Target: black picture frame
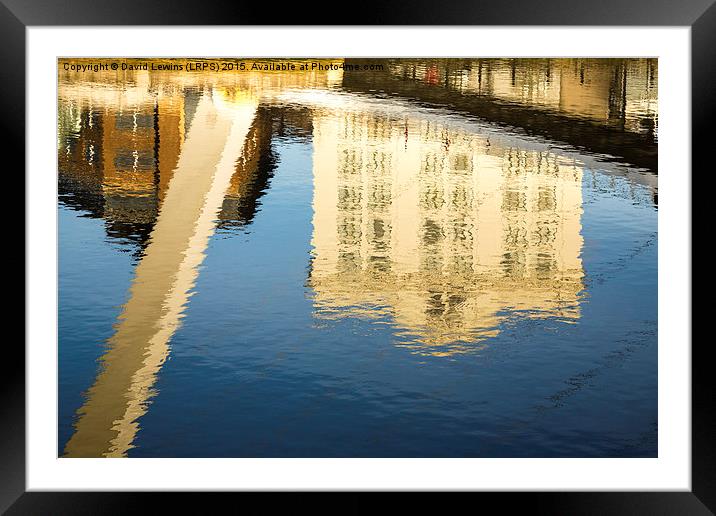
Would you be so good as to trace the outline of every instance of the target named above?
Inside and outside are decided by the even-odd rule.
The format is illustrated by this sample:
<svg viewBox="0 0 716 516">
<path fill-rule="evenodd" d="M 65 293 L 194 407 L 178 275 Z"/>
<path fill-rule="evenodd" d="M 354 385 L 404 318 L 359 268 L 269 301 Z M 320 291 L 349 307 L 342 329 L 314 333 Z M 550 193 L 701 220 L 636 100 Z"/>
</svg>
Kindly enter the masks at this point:
<svg viewBox="0 0 716 516">
<path fill-rule="evenodd" d="M 26 30 L 27 26 L 128 25 L 344 25 L 456 25 L 687 26 L 691 28 L 692 167 L 707 170 L 712 146 L 712 117 L 716 112 L 716 0 L 605 0 L 579 3 L 572 0 L 531 0 L 430 2 L 423 0 L 401 3 L 369 0 L 355 5 L 353 10 L 321 2 L 308 5 L 235 2 L 172 0 L 127 0 L 119 3 L 102 0 L 68 0 L 60 3 L 49 0 L 0 0 L 0 49 L 3 91 L 0 97 L 3 142 L 6 149 L 23 149 L 25 144 L 26 83 Z M 276 500 L 269 494 L 225 493 L 210 497 L 194 493 L 134 493 L 26 492 L 25 389 L 25 352 L 12 339 L 6 339 L 0 410 L 0 510 L 12 514 L 122 514 L 139 511 L 157 501 L 166 512 L 174 505 L 208 514 L 214 504 L 237 503 L 230 497 L 243 496 L 242 507 L 248 502 L 261 504 L 264 512 L 272 512 Z M 598 492 L 470 493 L 470 504 L 498 503 L 501 511 L 524 509 L 536 514 L 714 514 L 716 510 L 716 448 L 714 444 L 714 382 L 706 341 L 672 343 L 692 348 L 692 490 L 688 492 Z M 327 507 L 342 512 L 362 512 L 375 502 L 383 504 L 376 494 L 355 493 L 331 503 L 315 495 L 289 495 L 291 507 Z M 410 500 L 424 509 L 445 510 L 444 503 L 415 492 Z M 7 174 L 24 166 L 24 153 L 19 164 Z"/>
</svg>

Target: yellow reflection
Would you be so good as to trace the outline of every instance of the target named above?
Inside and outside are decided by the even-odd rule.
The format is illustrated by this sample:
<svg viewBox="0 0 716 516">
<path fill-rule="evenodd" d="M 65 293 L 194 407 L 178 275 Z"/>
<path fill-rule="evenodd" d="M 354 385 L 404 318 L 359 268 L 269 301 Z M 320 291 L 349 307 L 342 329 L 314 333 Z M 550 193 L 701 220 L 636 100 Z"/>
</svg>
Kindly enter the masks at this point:
<svg viewBox="0 0 716 516">
<path fill-rule="evenodd" d="M 289 73 L 193 74 L 167 72 L 151 73 L 141 70 L 122 72 L 105 71 L 89 74 L 62 71 L 62 59 L 60 63 L 58 130 L 58 163 L 63 177 L 79 185 L 79 191 L 91 194 L 82 208 L 98 209 L 108 222 L 153 225 L 149 242 L 136 269 L 129 295 L 101 361 L 101 370 L 79 411 L 74 433 L 64 449 L 67 457 L 125 456 L 139 428 L 137 421 L 146 411 L 156 377 L 169 352 L 169 341 L 179 326 L 224 200 L 237 202 L 253 194 L 250 188 L 259 154 L 270 138 L 271 119 L 256 116 L 259 102 L 284 89 L 334 86 L 342 81 L 342 71 Z M 90 200 L 99 193 L 102 199 L 101 208 L 96 208 Z M 76 144 L 63 147 L 65 141 L 74 138 Z M 322 60 L 336 64 L 343 60 Z"/>
<path fill-rule="evenodd" d="M 475 349 L 484 339 L 497 335 L 508 311 L 528 317 L 558 317 L 567 322 L 579 318 L 579 294 L 582 289 L 583 270 L 581 260 L 582 171 L 577 164 L 545 151 L 520 150 L 489 141 L 489 137 L 411 114 L 397 120 L 369 110 L 339 112 L 333 104 L 330 109 L 317 108 L 313 115 L 314 137 L 313 259 L 310 280 L 319 317 L 391 317 L 407 344 L 424 353 L 443 355 Z"/>
<path fill-rule="evenodd" d="M 157 373 L 168 355 L 169 341 L 179 325 L 201 264 L 208 241 L 215 228 L 215 221 L 256 111 L 257 101 L 250 96 L 226 96 L 215 90 L 211 96 L 206 91 L 199 101 L 193 121 L 182 147 L 175 170 L 167 186 L 163 202 L 143 258 L 137 266 L 128 301 L 124 306 L 113 336 L 109 339 L 108 350 L 101 359 L 102 369 L 86 396 L 86 401 L 80 409 L 75 432 L 67 444 L 65 454 L 70 457 L 124 456 L 131 446 L 138 427 L 137 419 L 145 413 Z"/>
<path fill-rule="evenodd" d="M 431 85 L 440 85 L 461 93 L 475 93 L 511 103 L 544 108 L 607 125 L 617 125 L 628 131 L 639 132 L 652 129 L 657 134 L 658 116 L 658 60 L 649 58 L 633 59 L 575 58 L 543 59 L 401 59 L 392 61 L 388 69 L 393 77 L 406 77 Z"/>
<path fill-rule="evenodd" d="M 90 76 L 61 72 L 59 90 L 61 109 L 58 120 L 60 135 L 77 134 L 78 145 L 57 148 L 62 173 L 102 196 L 102 216 L 109 220 L 153 224 L 149 242 L 137 267 L 128 298 L 101 362 L 102 368 L 89 392 L 64 453 L 70 457 L 123 456 L 130 450 L 160 369 L 168 355 L 170 340 L 179 326 L 223 202 L 246 197 L 258 157 L 271 137 L 271 121 L 256 115 L 259 103 L 276 99 L 311 107 L 313 116 L 304 125 L 313 131 L 314 230 L 312 240 L 314 255 L 309 281 L 315 292 L 315 309 L 321 317 L 391 317 L 408 344 L 423 353 L 448 354 L 470 350 L 498 332 L 509 311 L 528 317 L 559 317 L 567 322 L 578 319 L 583 272 L 581 261 L 581 167 L 546 151 L 526 150 L 519 141 L 512 146 L 412 111 L 389 117 L 354 105 L 355 97 L 331 95 L 329 87 L 341 84 L 343 72 L 218 74 L 152 73 L 141 71 L 100 73 Z M 79 118 L 89 111 L 89 123 Z"/>
</svg>

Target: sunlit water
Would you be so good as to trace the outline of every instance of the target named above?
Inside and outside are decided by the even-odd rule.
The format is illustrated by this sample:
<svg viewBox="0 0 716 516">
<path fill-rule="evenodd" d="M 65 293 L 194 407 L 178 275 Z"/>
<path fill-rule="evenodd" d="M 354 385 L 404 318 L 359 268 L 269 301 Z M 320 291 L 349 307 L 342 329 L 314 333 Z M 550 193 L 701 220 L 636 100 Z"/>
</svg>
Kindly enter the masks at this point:
<svg viewBox="0 0 716 516">
<path fill-rule="evenodd" d="M 130 72 L 60 73 L 58 127 L 59 189 L 59 454 L 65 456 L 230 457 L 414 457 L 657 456 L 657 290 L 656 61 L 648 60 L 386 60 L 383 72 L 242 73 L 222 74 Z"/>
</svg>

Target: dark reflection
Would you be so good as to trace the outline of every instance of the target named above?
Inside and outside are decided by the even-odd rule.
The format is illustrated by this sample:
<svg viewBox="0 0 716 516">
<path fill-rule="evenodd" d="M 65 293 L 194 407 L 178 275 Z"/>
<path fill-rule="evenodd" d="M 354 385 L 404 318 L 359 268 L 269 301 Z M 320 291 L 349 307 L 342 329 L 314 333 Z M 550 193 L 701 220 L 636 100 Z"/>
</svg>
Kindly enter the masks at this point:
<svg viewBox="0 0 716 516">
<path fill-rule="evenodd" d="M 256 116 L 241 156 L 237 162 L 236 172 L 233 176 L 218 217 L 218 226 L 222 229 L 239 228 L 251 223 L 260 206 L 260 198 L 266 193 L 279 159 L 271 144 L 273 138 L 309 139 L 311 132 L 311 118 L 309 110 L 289 107 L 260 106 L 257 110 Z"/>
<path fill-rule="evenodd" d="M 123 196 L 120 210 L 114 196 L 105 189 L 105 177 L 110 177 L 112 170 L 118 170 L 116 154 L 109 154 L 106 133 L 113 131 L 105 126 L 114 123 L 113 117 L 105 121 L 104 113 L 95 111 L 89 107 L 60 101 L 60 147 L 58 151 L 58 199 L 66 206 L 83 212 L 89 217 L 105 219 L 107 235 L 122 242 L 141 248 L 150 233 L 153 221 L 156 216 L 157 201 L 156 196 L 141 196 L 131 195 Z M 142 173 L 147 182 L 145 186 L 151 190 L 155 189 L 154 166 Z M 151 150 L 154 146 L 154 135 L 152 130 L 148 141 Z M 144 153 L 154 159 L 149 150 Z M 131 186 L 130 191 L 137 192 Z"/>
<path fill-rule="evenodd" d="M 365 73 L 361 71 L 345 71 L 343 87 L 354 92 L 375 92 L 412 99 L 429 105 L 446 106 L 487 120 L 523 129 L 532 134 L 568 143 L 579 148 L 617 158 L 636 166 L 657 172 L 658 90 L 657 59 L 387 59 L 387 70 L 381 73 Z M 366 60 L 346 59 L 347 64 L 362 65 Z"/>
</svg>

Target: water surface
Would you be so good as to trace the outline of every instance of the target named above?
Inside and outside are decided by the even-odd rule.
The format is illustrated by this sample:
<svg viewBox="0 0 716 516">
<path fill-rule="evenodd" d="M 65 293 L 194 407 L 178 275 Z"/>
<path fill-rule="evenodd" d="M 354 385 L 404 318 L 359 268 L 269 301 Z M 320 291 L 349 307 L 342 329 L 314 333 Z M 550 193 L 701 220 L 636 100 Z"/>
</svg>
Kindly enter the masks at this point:
<svg viewBox="0 0 716 516">
<path fill-rule="evenodd" d="M 616 457 L 657 456 L 657 69 L 655 60 L 377 60 L 382 71 L 349 71 L 208 73 L 129 71 L 86 73 L 60 71 L 58 127 L 59 209 L 59 456 L 200 457 Z"/>
</svg>

